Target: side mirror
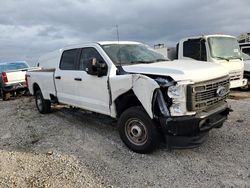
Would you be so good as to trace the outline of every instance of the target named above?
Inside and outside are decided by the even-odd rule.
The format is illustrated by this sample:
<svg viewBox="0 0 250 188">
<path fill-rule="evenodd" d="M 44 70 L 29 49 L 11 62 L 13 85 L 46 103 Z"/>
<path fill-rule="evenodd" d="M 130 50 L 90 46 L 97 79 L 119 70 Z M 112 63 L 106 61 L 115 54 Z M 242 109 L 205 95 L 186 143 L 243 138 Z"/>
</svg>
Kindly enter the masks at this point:
<svg viewBox="0 0 250 188">
<path fill-rule="evenodd" d="M 96 58 L 92 58 L 87 64 L 86 68 L 86 72 L 91 75 L 97 75 L 99 77 L 103 76 L 107 74 L 107 67 L 106 63 L 105 63 L 102 61 L 97 61 L 97 59 Z"/>
</svg>

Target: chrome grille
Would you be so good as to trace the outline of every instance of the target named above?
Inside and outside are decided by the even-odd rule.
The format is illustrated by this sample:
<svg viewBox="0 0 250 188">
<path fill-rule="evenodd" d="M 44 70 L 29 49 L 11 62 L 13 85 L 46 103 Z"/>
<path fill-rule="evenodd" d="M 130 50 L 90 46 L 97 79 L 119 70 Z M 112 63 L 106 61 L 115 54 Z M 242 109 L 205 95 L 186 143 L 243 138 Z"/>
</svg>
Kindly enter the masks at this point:
<svg viewBox="0 0 250 188">
<path fill-rule="evenodd" d="M 235 72 L 231 72 L 229 73 L 230 79 L 230 81 L 236 80 L 240 80 L 241 78 L 241 71 L 233 71 Z"/>
<path fill-rule="evenodd" d="M 218 103 L 225 101 L 225 100 L 228 96 L 229 89 L 230 85 L 229 81 L 229 77 L 227 76 L 228 77 L 223 77 L 218 79 L 206 81 L 207 82 L 202 82 L 187 86 L 187 107 L 189 111 L 193 111 L 202 110 L 209 108 L 217 104 Z M 221 87 L 225 88 L 226 92 L 226 95 L 220 96 L 217 94 L 219 88 L 221 88 Z"/>
</svg>

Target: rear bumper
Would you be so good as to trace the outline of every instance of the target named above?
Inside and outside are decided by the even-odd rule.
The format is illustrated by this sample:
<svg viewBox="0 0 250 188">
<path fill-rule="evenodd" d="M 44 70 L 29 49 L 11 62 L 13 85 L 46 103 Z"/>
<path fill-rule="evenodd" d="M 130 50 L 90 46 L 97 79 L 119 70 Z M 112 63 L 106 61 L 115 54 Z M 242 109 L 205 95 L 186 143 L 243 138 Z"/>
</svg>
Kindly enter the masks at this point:
<svg viewBox="0 0 250 188">
<path fill-rule="evenodd" d="M 19 91 L 28 89 L 28 88 L 25 82 L 20 82 L 22 83 L 18 83 L 7 85 L 3 85 L 2 89 L 3 89 L 4 92 L 8 92 Z"/>
<path fill-rule="evenodd" d="M 161 126 L 164 133 L 167 144 L 171 147 L 178 148 L 186 148 L 195 147 L 199 145 L 204 142 L 209 131 L 214 128 L 220 128 L 226 120 L 229 113 L 231 109 L 230 109 L 226 103 L 225 105 L 212 111 L 194 116 L 176 117 L 165 118 L 161 119 Z"/>
</svg>

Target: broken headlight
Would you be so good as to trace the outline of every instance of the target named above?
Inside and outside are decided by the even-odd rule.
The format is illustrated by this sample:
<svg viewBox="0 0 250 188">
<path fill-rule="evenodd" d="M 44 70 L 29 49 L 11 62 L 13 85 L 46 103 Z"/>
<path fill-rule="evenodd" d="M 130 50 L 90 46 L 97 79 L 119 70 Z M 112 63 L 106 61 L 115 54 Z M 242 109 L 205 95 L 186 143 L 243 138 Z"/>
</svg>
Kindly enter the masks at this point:
<svg viewBox="0 0 250 188">
<path fill-rule="evenodd" d="M 185 97 L 185 85 L 173 85 L 172 87 L 171 85 L 168 89 L 168 95 L 169 97 L 174 99 L 175 98 L 180 98 Z"/>
<path fill-rule="evenodd" d="M 186 89 L 188 84 L 192 84 L 191 83 L 190 81 L 187 81 L 183 82 L 179 82 L 175 85 L 171 86 L 168 87 L 168 91 L 167 93 L 170 99 L 171 97 L 172 101 L 172 104 L 169 109 L 172 116 L 179 116 L 195 114 L 195 112 L 188 112 L 187 110 L 186 103 L 187 105 L 186 93 Z"/>
<path fill-rule="evenodd" d="M 176 116 L 177 116 L 185 114 L 186 110 L 186 106 L 185 103 L 176 103 L 172 104 L 172 106 L 170 107 L 170 111 L 171 115 Z"/>
</svg>

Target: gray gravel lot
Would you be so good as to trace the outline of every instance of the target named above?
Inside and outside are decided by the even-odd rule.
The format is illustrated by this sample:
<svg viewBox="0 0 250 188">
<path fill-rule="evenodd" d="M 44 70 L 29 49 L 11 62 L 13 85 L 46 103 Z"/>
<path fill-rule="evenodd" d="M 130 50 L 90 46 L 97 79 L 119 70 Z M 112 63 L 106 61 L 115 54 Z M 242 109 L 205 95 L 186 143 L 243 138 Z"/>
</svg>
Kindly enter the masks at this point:
<svg viewBox="0 0 250 188">
<path fill-rule="evenodd" d="M 250 93 L 243 93 L 248 97 L 241 97 L 236 91 L 237 96 L 232 98 L 239 100 L 228 100 L 234 110 L 227 121 L 221 129 L 211 130 L 207 142 L 198 148 L 193 149 L 177 150 L 170 151 L 163 145 L 153 153 L 148 155 L 137 154 L 130 151 L 125 147 L 119 137 L 115 121 L 104 116 L 68 108 L 64 106 L 57 106 L 51 114 L 42 115 L 37 112 L 32 97 L 24 97 L 8 101 L 0 101 L 0 187 L 250 187 Z"/>
</svg>

